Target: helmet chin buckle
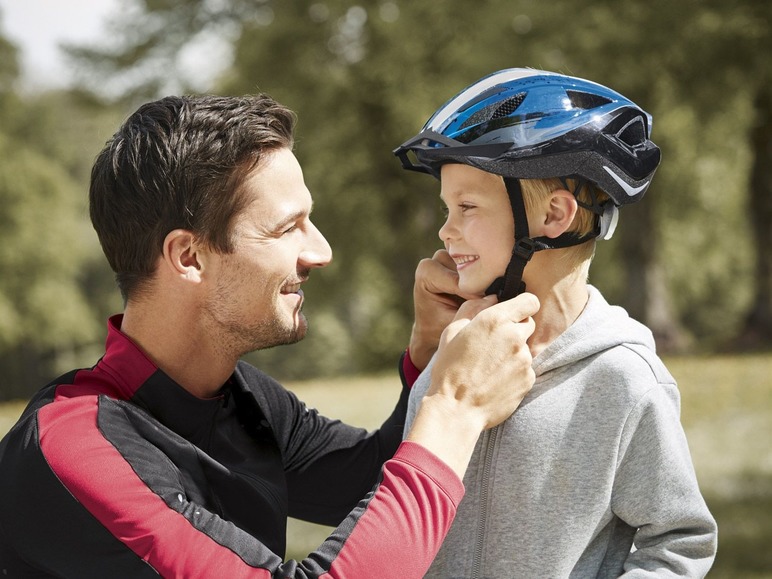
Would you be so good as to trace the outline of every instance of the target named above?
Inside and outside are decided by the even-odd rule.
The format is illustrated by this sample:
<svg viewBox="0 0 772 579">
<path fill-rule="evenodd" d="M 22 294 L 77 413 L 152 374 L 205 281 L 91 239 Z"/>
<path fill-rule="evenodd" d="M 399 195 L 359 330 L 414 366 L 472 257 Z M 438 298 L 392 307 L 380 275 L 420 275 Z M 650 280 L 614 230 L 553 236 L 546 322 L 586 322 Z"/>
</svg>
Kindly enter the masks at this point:
<svg viewBox="0 0 772 579">
<path fill-rule="evenodd" d="M 598 235 L 598 238 L 605 240 L 611 239 L 618 223 L 619 215 L 619 209 L 614 203 L 609 201 L 604 205 L 603 212 L 600 217 L 600 231 Z"/>
</svg>

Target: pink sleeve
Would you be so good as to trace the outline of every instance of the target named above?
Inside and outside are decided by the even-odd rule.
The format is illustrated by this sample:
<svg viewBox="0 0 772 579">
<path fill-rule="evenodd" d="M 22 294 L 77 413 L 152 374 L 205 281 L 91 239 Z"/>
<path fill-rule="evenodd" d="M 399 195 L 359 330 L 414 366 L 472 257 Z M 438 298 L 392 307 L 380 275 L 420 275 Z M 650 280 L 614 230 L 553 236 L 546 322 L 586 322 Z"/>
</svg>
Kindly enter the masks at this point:
<svg viewBox="0 0 772 579">
<path fill-rule="evenodd" d="M 393 458 L 384 465 L 383 478 L 363 513 L 352 512 L 348 519 L 355 519 L 355 525 L 326 577 L 372 576 L 375 569 L 379 578 L 405 579 L 412 577 L 420 578 L 426 573 L 449 529 L 464 491 L 463 483 L 448 466 L 419 444 L 404 441 Z"/>
<path fill-rule="evenodd" d="M 411 358 L 409 349 L 407 349 L 402 360 L 402 370 L 404 378 L 408 387 L 412 387 L 417 379 L 421 372 L 413 363 Z"/>
</svg>

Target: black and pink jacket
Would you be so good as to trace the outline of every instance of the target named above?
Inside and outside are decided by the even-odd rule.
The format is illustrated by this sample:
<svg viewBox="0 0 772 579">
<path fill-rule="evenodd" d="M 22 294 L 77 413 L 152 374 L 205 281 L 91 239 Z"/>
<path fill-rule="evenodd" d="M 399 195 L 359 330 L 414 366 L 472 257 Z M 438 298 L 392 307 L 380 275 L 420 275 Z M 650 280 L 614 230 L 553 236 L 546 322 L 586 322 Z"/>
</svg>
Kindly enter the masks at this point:
<svg viewBox="0 0 772 579">
<path fill-rule="evenodd" d="M 422 577 L 448 531 L 464 489 L 459 479 L 443 462 L 417 444 L 400 443 L 405 414 L 407 387 L 394 412 L 373 434 L 318 415 L 267 375 L 241 362 L 217 399 L 197 399 L 165 375 L 120 330 L 120 316 L 110 320 L 105 356 L 93 368 L 69 372 L 41 390 L 0 444 L 0 574 L 4 577 L 261 577 L 357 577 Z M 284 561 L 286 516 L 336 526 L 331 536 L 304 561 Z"/>
</svg>

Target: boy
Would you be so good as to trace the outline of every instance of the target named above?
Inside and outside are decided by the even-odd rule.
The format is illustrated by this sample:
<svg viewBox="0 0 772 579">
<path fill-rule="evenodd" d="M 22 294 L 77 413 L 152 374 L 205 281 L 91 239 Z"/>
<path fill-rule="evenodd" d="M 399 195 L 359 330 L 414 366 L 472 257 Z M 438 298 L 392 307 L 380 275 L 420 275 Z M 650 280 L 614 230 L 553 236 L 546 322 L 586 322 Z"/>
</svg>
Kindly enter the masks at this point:
<svg viewBox="0 0 772 579">
<path fill-rule="evenodd" d="M 438 233 L 448 251 L 434 258 L 457 272 L 456 295 L 464 299 L 496 292 L 501 301 L 528 289 L 542 303 L 528 344 L 534 358 L 535 384 L 512 419 L 482 435 L 464 480 L 469 492 L 427 577 L 703 577 L 716 555 L 716 524 L 700 494 L 679 416 L 679 396 L 675 382 L 657 356 L 650 331 L 610 304 L 586 281 L 596 238 L 610 238 L 616 225 L 618 205 L 640 201 L 659 163 L 660 151 L 649 138 L 651 117 L 626 98 L 608 88 L 584 80 L 532 69 L 509 69 L 487 76 L 458 94 L 436 112 L 418 135 L 395 150 L 406 168 L 430 173 L 441 179 L 441 197 L 447 208 L 447 220 Z M 432 370 L 431 361 L 412 387 L 406 429 L 428 385 Z M 417 368 L 425 365 L 411 344 L 410 353 Z"/>
</svg>

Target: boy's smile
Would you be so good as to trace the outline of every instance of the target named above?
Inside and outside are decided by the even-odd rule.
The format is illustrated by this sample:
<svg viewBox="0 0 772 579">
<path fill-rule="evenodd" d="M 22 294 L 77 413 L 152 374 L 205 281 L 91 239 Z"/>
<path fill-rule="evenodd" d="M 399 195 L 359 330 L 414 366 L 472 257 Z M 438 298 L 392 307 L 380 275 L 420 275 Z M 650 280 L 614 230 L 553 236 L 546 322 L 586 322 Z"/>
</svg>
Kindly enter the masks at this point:
<svg viewBox="0 0 772 579">
<path fill-rule="evenodd" d="M 457 272 L 479 259 L 479 255 L 458 255 L 450 254 L 456 264 Z"/>
<path fill-rule="evenodd" d="M 439 236 L 455 263 L 459 277 L 459 288 L 464 294 L 481 295 L 496 278 L 503 275 L 509 262 L 514 242 L 514 225 L 509 197 L 501 177 L 464 164 L 445 164 L 441 171 L 441 198 L 447 207 L 447 219 L 439 231 Z"/>
</svg>

